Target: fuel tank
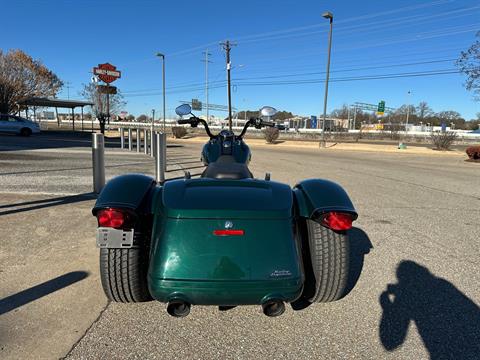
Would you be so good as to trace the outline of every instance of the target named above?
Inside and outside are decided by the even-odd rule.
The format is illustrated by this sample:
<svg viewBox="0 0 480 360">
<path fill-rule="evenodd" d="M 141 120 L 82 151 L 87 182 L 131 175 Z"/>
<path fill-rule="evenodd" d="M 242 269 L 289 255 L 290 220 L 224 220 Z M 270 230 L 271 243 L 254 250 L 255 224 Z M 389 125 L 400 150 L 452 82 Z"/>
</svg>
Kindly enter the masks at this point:
<svg viewBox="0 0 480 360">
<path fill-rule="evenodd" d="M 299 246 L 292 212 L 293 206 L 293 193 L 289 186 L 275 182 L 252 179 L 239 180 L 189 179 L 170 181 L 156 191 L 153 201 L 154 223 L 149 271 L 149 289 L 154 298 L 163 302 L 182 300 L 192 304 L 213 305 L 237 305 L 260 304 L 272 299 L 290 302 L 299 297 L 303 286 L 303 272 L 301 264 Z"/>
</svg>

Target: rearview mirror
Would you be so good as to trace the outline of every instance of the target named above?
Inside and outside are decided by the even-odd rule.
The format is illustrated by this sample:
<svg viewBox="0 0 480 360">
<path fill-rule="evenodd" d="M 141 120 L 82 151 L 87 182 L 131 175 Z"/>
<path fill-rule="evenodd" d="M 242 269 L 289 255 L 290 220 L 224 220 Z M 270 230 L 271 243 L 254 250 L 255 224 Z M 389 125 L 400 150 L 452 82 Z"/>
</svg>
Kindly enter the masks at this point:
<svg viewBox="0 0 480 360">
<path fill-rule="evenodd" d="M 180 116 L 182 116 L 190 114 L 192 110 L 191 106 L 188 104 L 183 104 L 179 106 L 175 109 L 176 114 Z"/>
<path fill-rule="evenodd" d="M 278 111 L 274 108 L 269 106 L 265 106 L 261 108 L 260 111 L 261 116 L 270 117 L 274 116 L 277 112 Z"/>
</svg>

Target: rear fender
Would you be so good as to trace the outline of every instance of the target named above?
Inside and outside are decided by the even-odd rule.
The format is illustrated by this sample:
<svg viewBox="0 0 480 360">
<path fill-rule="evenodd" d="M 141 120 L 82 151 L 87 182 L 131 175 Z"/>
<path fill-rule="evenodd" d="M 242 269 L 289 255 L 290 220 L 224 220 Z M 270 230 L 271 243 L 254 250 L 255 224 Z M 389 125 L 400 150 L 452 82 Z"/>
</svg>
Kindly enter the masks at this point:
<svg viewBox="0 0 480 360">
<path fill-rule="evenodd" d="M 98 210 L 108 208 L 116 208 L 127 209 L 137 213 L 151 213 L 151 194 L 156 185 L 154 178 L 139 174 L 126 174 L 111 179 L 105 186 L 99 195 L 92 212 L 95 217 Z"/>
<path fill-rule="evenodd" d="M 347 193 L 341 186 L 334 182 L 322 179 L 309 179 L 298 183 L 293 189 L 294 196 L 297 206 L 298 215 L 305 218 L 314 219 L 326 212 L 337 211 L 353 214 L 353 220 L 359 217 Z"/>
</svg>

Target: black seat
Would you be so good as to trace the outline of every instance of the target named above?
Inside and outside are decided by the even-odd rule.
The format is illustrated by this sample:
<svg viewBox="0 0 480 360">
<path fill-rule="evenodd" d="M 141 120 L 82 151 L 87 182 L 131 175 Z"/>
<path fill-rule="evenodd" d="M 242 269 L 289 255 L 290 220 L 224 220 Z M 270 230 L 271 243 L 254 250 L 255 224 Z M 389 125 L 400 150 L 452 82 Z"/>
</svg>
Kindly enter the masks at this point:
<svg viewBox="0 0 480 360">
<path fill-rule="evenodd" d="M 231 179 L 236 180 L 248 178 L 253 178 L 253 175 L 245 164 L 236 162 L 233 156 L 229 155 L 221 155 L 217 161 L 209 164 L 200 177 L 206 178 L 225 179 Z"/>
</svg>

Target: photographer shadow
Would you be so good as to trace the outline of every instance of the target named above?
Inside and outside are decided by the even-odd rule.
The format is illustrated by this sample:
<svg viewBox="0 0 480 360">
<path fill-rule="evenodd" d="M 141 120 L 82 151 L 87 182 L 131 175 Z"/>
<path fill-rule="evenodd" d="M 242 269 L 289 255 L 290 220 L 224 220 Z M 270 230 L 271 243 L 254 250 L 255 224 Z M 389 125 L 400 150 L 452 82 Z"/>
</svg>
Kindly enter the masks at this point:
<svg viewBox="0 0 480 360">
<path fill-rule="evenodd" d="M 444 279 L 434 276 L 427 268 L 412 261 L 402 261 L 397 268 L 398 284 L 387 284 L 387 290 L 380 295 L 379 301 L 383 311 L 378 333 L 385 350 L 392 351 L 399 347 L 405 341 L 410 322 L 414 322 L 421 338 L 432 359 L 478 359 L 480 355 L 480 308 L 451 283 Z"/>
</svg>

